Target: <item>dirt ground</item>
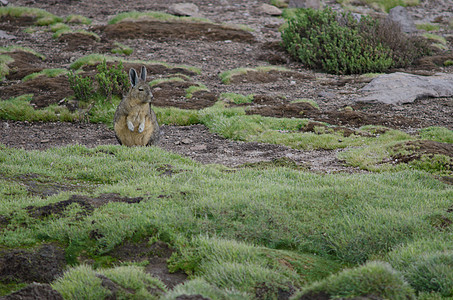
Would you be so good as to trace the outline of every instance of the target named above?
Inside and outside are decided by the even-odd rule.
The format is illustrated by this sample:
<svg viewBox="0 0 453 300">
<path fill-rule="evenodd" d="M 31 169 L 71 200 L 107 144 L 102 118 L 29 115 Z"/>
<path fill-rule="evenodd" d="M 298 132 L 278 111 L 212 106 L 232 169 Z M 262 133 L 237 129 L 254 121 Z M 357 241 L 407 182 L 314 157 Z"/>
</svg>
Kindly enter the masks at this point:
<svg viewBox="0 0 453 300">
<path fill-rule="evenodd" d="M 170 5 L 182 1 L 170 0 L 136 0 L 132 1 L 116 0 L 9 0 L 10 5 L 41 8 L 62 17 L 72 14 L 80 14 L 93 19 L 92 25 L 71 25 L 77 29 L 84 29 L 99 34 L 100 40 L 76 33 L 64 35 L 57 39 L 52 38 L 52 32 L 42 29 L 29 34 L 23 31 L 35 22 L 31 17 L 18 18 L 0 17 L 0 28 L 15 39 L 0 39 L 0 46 L 18 45 L 31 48 L 45 56 L 44 60 L 20 51 L 10 54 L 15 61 L 9 65 L 10 73 L 0 84 L 0 97 L 4 99 L 30 93 L 34 94 L 31 104 L 37 109 L 53 104 L 69 105 L 63 100 L 73 95 L 65 75 L 54 78 L 40 77 L 24 82 L 20 80 L 27 75 L 48 68 L 66 68 L 79 57 L 94 53 L 110 54 L 115 42 L 121 42 L 135 50 L 126 60 L 136 59 L 194 66 L 201 69 L 201 75 L 180 67 L 166 67 L 156 64 L 147 65 L 149 79 L 186 75 L 191 79 L 181 82 L 166 82 L 153 87 L 154 105 L 193 109 L 201 109 L 213 105 L 222 93 L 255 94 L 254 101 L 248 105 L 248 113 L 274 117 L 307 118 L 313 120 L 305 130 L 310 131 L 321 122 L 339 126 L 345 137 L 364 125 L 382 125 L 411 133 L 428 126 L 440 126 L 453 129 L 453 98 L 429 98 L 402 105 L 373 104 L 356 102 L 358 91 L 372 79 L 361 76 L 336 76 L 309 70 L 289 56 L 280 45 L 279 27 L 283 20 L 260 12 L 260 6 L 269 1 L 216 0 L 212 1 L 202 0 L 190 1 L 198 6 L 201 15 L 221 25 L 200 25 L 177 22 L 125 22 L 120 25 L 108 25 L 108 20 L 120 12 L 149 10 L 167 12 Z M 203 125 L 186 126 L 163 126 L 159 147 L 191 158 L 203 164 L 221 164 L 232 168 L 269 162 L 320 173 L 353 172 L 364 172 L 344 165 L 336 156 L 341 150 L 300 151 L 279 145 L 240 142 L 225 139 L 211 132 Z M 113 131 L 103 124 L 47 122 L 24 122 L 0 120 L 0 143 L 9 147 L 38 150 L 77 144 L 93 147 L 101 145 L 118 144 Z M 48 283 L 61 272 L 62 250 L 58 246 L 49 244 L 33 250 L 4 253 L 0 257 L 16 257 L 15 264 L 6 264 L 0 273 L 20 281 Z M 159 277 L 170 287 L 185 280 L 185 274 L 169 274 L 165 261 L 173 252 L 166 244 L 141 244 L 132 248 L 126 243 L 111 254 L 119 260 L 151 260 L 147 271 Z M 448 37 L 448 46 L 452 48 L 452 29 L 445 25 L 453 16 L 448 0 L 421 1 L 421 5 L 408 9 L 411 16 L 418 22 L 438 22 L 443 28 L 441 33 Z M 87 215 L 96 207 L 114 201 L 133 203 L 142 200 L 125 198 L 111 193 L 95 198 L 77 196 L 49 207 L 29 208 L 28 213 L 37 218 L 44 218 L 51 213 L 55 214 L 73 202 L 80 203 Z M 438 72 L 451 73 L 453 68 L 443 66 L 443 62 L 453 58 L 452 52 L 445 51 L 433 57 L 420 60 L 416 66 L 402 71 L 429 76 Z M 253 72 L 233 77 L 230 84 L 223 84 L 219 77 L 220 72 L 245 67 L 252 68 L 264 65 L 277 65 L 286 67 L 290 71 Z M 31 193 L 45 197 L 63 191 L 78 189 L 70 184 L 37 186 L 31 178 L 20 178 Z M 40 274 L 46 278 L 33 277 L 36 272 L 27 262 L 39 260 L 41 256 L 52 257 L 52 271 Z M 29 286 L 21 294 L 59 299 L 47 285 L 34 284 Z M 196 93 L 190 100 L 184 97 L 186 87 L 202 82 L 209 90 Z M 295 103 L 290 101 L 303 98 L 313 100 L 320 108 L 315 108 L 303 102 Z M 440 151 L 435 143 L 423 146 L 427 152 Z M 251 27 L 251 31 L 238 30 L 237 23 Z M 0 225 L 8 224 L 8 216 L 0 216 Z M 114 292 L 117 288 L 104 278 L 106 286 Z M 333 0 L 325 2 L 339 10 L 339 5 Z M 88 74 L 93 71 L 92 67 L 83 70 Z M 22 271 L 19 275 L 13 272 L 13 268 Z M 127 63 L 126 68 L 139 66 Z M 409 161 L 414 157 L 403 157 Z"/>
</svg>

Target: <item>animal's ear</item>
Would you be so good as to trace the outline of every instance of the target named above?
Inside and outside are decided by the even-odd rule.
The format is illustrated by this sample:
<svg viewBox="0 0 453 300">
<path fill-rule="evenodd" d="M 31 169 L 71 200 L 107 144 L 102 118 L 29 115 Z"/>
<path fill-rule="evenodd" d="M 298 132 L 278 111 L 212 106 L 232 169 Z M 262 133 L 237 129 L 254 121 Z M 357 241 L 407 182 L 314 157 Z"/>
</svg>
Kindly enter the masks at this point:
<svg viewBox="0 0 453 300">
<path fill-rule="evenodd" d="M 129 72 L 130 81 L 133 88 L 137 83 L 138 81 L 138 76 L 136 70 L 133 68 L 131 68 Z"/>
<path fill-rule="evenodd" d="M 140 76 L 143 81 L 146 81 L 147 71 L 145 66 L 142 66 L 141 69 L 141 74 Z"/>
</svg>

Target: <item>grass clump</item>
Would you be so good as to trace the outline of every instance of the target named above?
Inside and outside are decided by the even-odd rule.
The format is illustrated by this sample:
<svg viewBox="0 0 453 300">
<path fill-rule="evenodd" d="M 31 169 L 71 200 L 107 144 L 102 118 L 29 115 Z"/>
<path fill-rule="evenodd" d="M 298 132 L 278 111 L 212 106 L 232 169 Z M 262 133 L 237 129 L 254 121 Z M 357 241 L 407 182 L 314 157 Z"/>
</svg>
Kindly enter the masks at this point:
<svg viewBox="0 0 453 300">
<path fill-rule="evenodd" d="M 414 6 L 418 5 L 420 1 L 418 0 L 362 0 L 361 2 L 365 3 L 374 8 L 385 12 L 389 12 L 389 10 L 397 6 Z M 342 4 L 344 6 L 348 5 L 353 1 L 349 0 L 337 0 L 337 2 Z"/>
<path fill-rule="evenodd" d="M 259 66 L 261 67 L 251 68 L 239 68 L 231 70 L 225 71 L 219 74 L 220 80 L 221 78 L 222 83 L 226 84 L 230 84 L 233 77 L 241 75 L 246 74 L 249 72 L 261 72 L 265 73 L 273 71 L 291 71 L 288 69 L 283 67 L 271 66 Z"/>
<path fill-rule="evenodd" d="M 266 282 L 268 299 L 276 297 L 279 288 L 287 291 L 290 286 L 300 287 L 305 284 L 324 277 L 340 269 L 342 265 L 307 253 L 302 255 L 280 250 L 272 250 L 262 247 L 258 247 L 231 240 L 205 237 L 201 236 L 193 238 L 189 246 L 182 247 L 179 255 L 173 257 L 170 263 L 172 269 L 177 270 L 181 269 L 195 277 L 199 277 L 211 284 L 222 289 L 237 289 L 243 292 L 253 293 L 255 288 Z"/>
<path fill-rule="evenodd" d="M 319 106 L 314 100 L 310 99 L 296 99 L 294 100 L 293 100 L 289 103 L 307 103 L 311 105 L 313 107 L 317 109 L 319 109 Z"/>
<path fill-rule="evenodd" d="M 275 6 L 279 8 L 286 8 L 288 7 L 288 3 L 286 1 L 280 0 L 271 0 L 270 3 L 270 4 Z"/>
<path fill-rule="evenodd" d="M 184 96 L 188 99 L 190 99 L 192 98 L 194 93 L 202 91 L 209 91 L 209 89 L 205 85 L 201 83 L 197 83 L 197 85 L 193 85 L 185 89 L 186 95 Z"/>
<path fill-rule="evenodd" d="M 8 64 L 14 62 L 14 59 L 7 55 L 0 55 L 0 80 L 3 80 L 5 76 L 9 74 L 9 70 Z"/>
<path fill-rule="evenodd" d="M 64 22 L 70 24 L 81 24 L 88 25 L 92 23 L 92 20 L 84 16 L 80 15 L 71 14 L 66 17 Z"/>
<path fill-rule="evenodd" d="M 112 291 L 106 289 L 102 283 L 107 278 L 117 285 L 117 290 L 115 296 L 120 299 L 157 299 L 159 295 L 166 290 L 164 284 L 159 280 L 145 273 L 141 268 L 132 266 L 120 267 L 109 269 L 102 269 L 94 270 L 89 266 L 85 265 L 81 265 L 65 272 L 63 276 L 55 281 L 51 286 L 56 290 L 66 299 L 104 299 L 112 295 Z"/>
<path fill-rule="evenodd" d="M 421 24 L 416 24 L 416 28 L 419 30 L 424 30 L 429 32 L 430 31 L 438 31 L 440 28 L 440 26 L 435 24 L 429 23 L 425 23 Z"/>
<path fill-rule="evenodd" d="M 116 24 L 123 21 L 140 20 L 147 20 L 170 21 L 183 21 L 194 22 L 213 23 L 207 19 L 203 18 L 187 17 L 180 17 L 165 13 L 162 12 L 152 11 L 141 12 L 135 11 L 128 12 L 120 13 L 114 17 L 109 20 L 108 24 Z"/>
<path fill-rule="evenodd" d="M 53 38 L 57 39 L 66 34 L 72 34 L 76 33 L 81 34 L 92 37 L 97 41 L 100 41 L 100 38 L 96 33 L 88 31 L 81 29 L 74 31 L 73 30 L 69 28 L 63 27 L 63 28 L 55 32 L 52 36 Z"/>
<path fill-rule="evenodd" d="M 387 299 L 415 299 L 415 294 L 412 288 L 405 281 L 402 275 L 396 271 L 388 264 L 380 262 L 369 262 L 366 265 L 352 269 L 347 269 L 337 274 L 332 275 L 321 281 L 315 283 L 303 289 L 304 290 L 295 297 L 307 296 L 310 295 L 314 297 L 319 294 L 323 295 L 327 294 L 331 298 L 347 298 L 372 296 Z"/>
<path fill-rule="evenodd" d="M 440 298 L 453 296 L 453 291 L 451 288 L 453 285 L 453 274 L 452 270 L 453 256 L 453 248 L 450 242 L 451 235 L 447 233 L 441 235 L 419 239 L 395 248 L 393 251 L 388 254 L 386 259 L 395 269 L 400 270 L 411 285 L 417 292 L 429 294 L 438 294 Z"/>
<path fill-rule="evenodd" d="M 35 24 L 39 26 L 45 26 L 57 23 L 62 21 L 62 18 L 56 16 L 46 11 L 41 9 L 28 7 L 10 6 L 0 7 L 0 16 L 21 17 L 31 17 L 36 19 Z"/>
<path fill-rule="evenodd" d="M 242 95 L 243 94 L 231 93 L 223 93 L 219 96 L 221 100 L 230 102 L 236 104 L 252 103 L 254 98 L 254 94 Z"/>
<path fill-rule="evenodd" d="M 167 78 L 158 78 L 153 80 L 149 83 L 151 87 L 158 85 L 162 83 L 169 82 L 182 82 L 186 81 L 186 78 L 176 77 L 171 77 Z"/>
<path fill-rule="evenodd" d="M 114 47 L 111 51 L 111 53 L 118 54 L 123 54 L 127 56 L 131 55 L 133 53 L 133 49 L 131 48 L 130 47 L 118 42 L 116 42 L 114 43 L 115 49 Z"/>
<path fill-rule="evenodd" d="M 45 58 L 45 56 L 43 54 L 39 53 L 32 49 L 27 47 L 18 46 L 12 45 L 14 46 L 0 47 L 0 54 L 7 54 L 5 53 L 20 51 L 30 53 L 36 56 L 42 60 L 46 59 Z"/>
<path fill-rule="evenodd" d="M 79 118 L 78 114 L 69 112 L 67 108 L 56 105 L 51 105 L 43 109 L 35 110 L 30 104 L 33 95 L 23 95 L 21 96 L 6 100 L 0 101 L 0 119 L 5 120 L 27 121 L 31 122 L 36 121 L 53 122 L 57 121 L 68 122 L 72 122 L 78 120 Z"/>
<path fill-rule="evenodd" d="M 39 72 L 33 73 L 26 76 L 21 80 L 24 82 L 34 79 L 35 78 L 41 76 L 46 76 L 52 78 L 60 76 L 61 75 L 66 74 L 69 72 L 65 69 L 59 68 L 55 69 L 45 69 Z"/>
<path fill-rule="evenodd" d="M 329 73 L 336 74 L 354 74 L 382 72 L 392 67 L 404 67 L 409 65 L 418 58 L 429 53 L 429 47 L 421 40 L 408 37 L 398 29 L 395 23 L 388 21 L 381 21 L 367 17 L 362 17 L 359 22 L 350 14 L 338 14 L 328 7 L 323 10 L 303 9 L 297 10 L 293 17 L 289 17 L 282 33 L 283 44 L 289 53 L 306 65 L 315 69 L 322 69 Z"/>
<path fill-rule="evenodd" d="M 67 25 L 63 23 L 56 23 L 50 26 L 50 30 L 55 33 L 59 31 L 62 31 L 63 33 L 63 30 L 68 32 L 70 31 L 70 27 Z"/>
<path fill-rule="evenodd" d="M 161 65 L 167 68 L 180 68 L 185 69 L 196 74 L 201 74 L 201 70 L 199 68 L 185 65 L 174 65 L 163 62 L 157 61 L 130 60 L 132 61 L 123 60 L 117 57 L 100 54 L 89 54 L 91 55 L 84 56 L 78 59 L 71 64 L 70 68 L 74 70 L 79 70 L 85 66 L 96 65 L 103 62 L 104 59 L 108 62 L 120 62 L 120 61 L 124 62 L 146 64 L 144 65 L 150 64 L 154 64 Z"/>
</svg>

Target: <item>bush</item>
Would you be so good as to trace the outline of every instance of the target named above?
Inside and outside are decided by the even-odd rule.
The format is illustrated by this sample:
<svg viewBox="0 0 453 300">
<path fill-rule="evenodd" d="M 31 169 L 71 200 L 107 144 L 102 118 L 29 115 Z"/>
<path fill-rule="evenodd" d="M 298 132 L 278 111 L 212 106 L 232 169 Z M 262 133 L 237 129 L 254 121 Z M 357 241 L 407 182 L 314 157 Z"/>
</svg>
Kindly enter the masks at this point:
<svg viewBox="0 0 453 300">
<path fill-rule="evenodd" d="M 122 94 L 126 92 L 129 86 L 128 77 L 123 68 L 122 61 L 117 66 L 107 67 L 105 58 L 102 63 L 97 66 L 98 72 L 95 77 L 98 84 L 98 93 L 103 96 L 109 99 L 114 95 L 122 96 Z"/>
<path fill-rule="evenodd" d="M 361 17 L 359 22 L 349 13 L 338 14 L 329 8 L 323 10 L 301 9 L 288 16 L 287 26 L 283 29 L 282 36 L 284 46 L 290 54 L 311 68 L 321 69 L 334 74 L 355 74 L 375 72 L 382 72 L 392 67 L 402 67 L 410 65 L 417 58 L 429 52 L 427 44 L 421 40 L 406 36 L 395 23 L 388 21 L 381 21 L 367 17 Z"/>
<path fill-rule="evenodd" d="M 92 79 L 89 77 L 83 77 L 80 75 L 76 74 L 72 72 L 68 74 L 68 78 L 70 86 L 74 93 L 76 99 L 83 101 L 87 101 L 88 100 L 92 97 L 93 93 Z"/>
<path fill-rule="evenodd" d="M 129 86 L 128 77 L 121 62 L 116 66 L 108 67 L 105 58 L 97 67 L 98 73 L 94 76 L 97 83 L 97 89 L 94 93 L 93 82 L 92 77 L 78 75 L 73 72 L 68 75 L 70 86 L 74 93 L 76 99 L 86 101 L 97 96 L 103 97 L 106 100 L 110 100 L 113 95 L 122 96 L 127 90 Z"/>
</svg>

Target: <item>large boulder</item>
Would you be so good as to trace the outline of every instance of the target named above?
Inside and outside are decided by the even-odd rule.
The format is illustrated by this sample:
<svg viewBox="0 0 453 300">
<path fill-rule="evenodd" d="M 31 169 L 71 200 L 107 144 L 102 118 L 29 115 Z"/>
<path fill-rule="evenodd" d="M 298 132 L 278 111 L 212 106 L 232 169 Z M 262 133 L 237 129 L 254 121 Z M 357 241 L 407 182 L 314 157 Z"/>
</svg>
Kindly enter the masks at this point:
<svg viewBox="0 0 453 300">
<path fill-rule="evenodd" d="M 400 72 L 385 74 L 374 79 L 359 91 L 362 91 L 363 96 L 357 99 L 358 101 L 373 102 L 379 102 L 387 104 L 396 104 L 396 105 L 413 102 L 418 99 L 441 97 L 453 97 L 453 74 L 449 74 L 439 73 L 432 76 L 424 76 L 416 75 Z"/>
<path fill-rule="evenodd" d="M 408 33 L 413 33 L 417 31 L 416 25 L 415 24 L 413 20 L 407 11 L 408 10 L 404 7 L 400 6 L 397 6 L 389 10 L 388 19 L 389 19 L 395 22 L 400 25 L 402 31 Z"/>
</svg>

